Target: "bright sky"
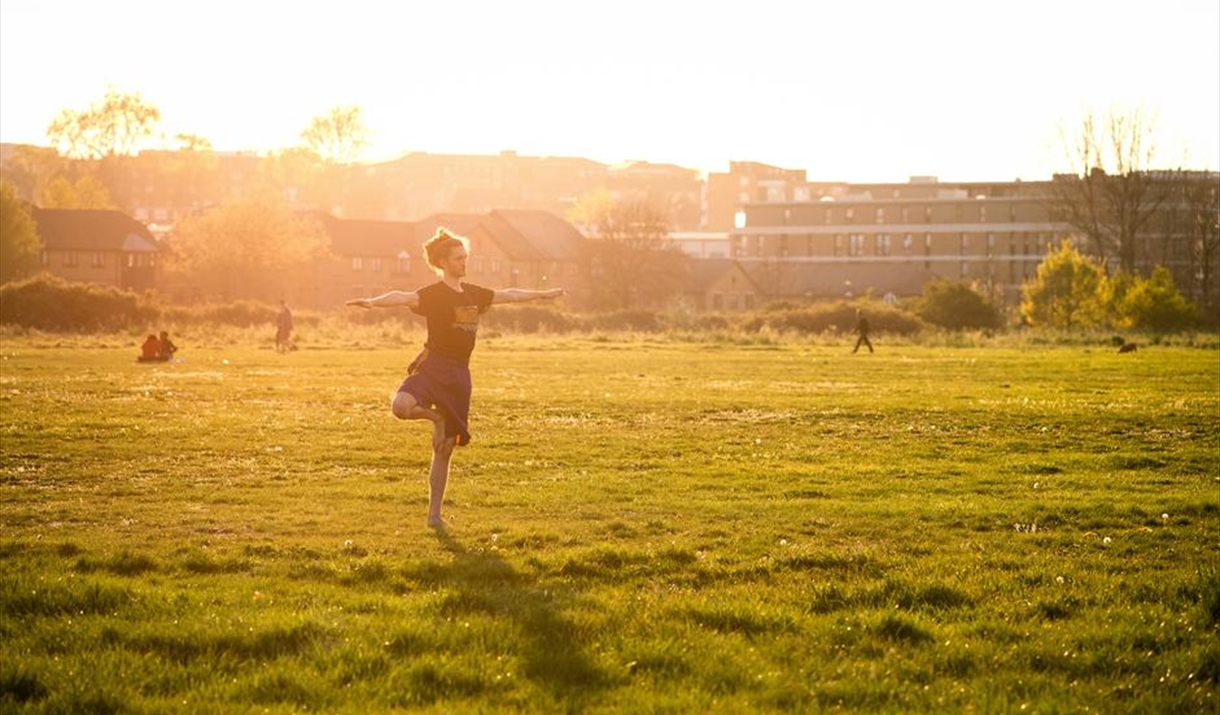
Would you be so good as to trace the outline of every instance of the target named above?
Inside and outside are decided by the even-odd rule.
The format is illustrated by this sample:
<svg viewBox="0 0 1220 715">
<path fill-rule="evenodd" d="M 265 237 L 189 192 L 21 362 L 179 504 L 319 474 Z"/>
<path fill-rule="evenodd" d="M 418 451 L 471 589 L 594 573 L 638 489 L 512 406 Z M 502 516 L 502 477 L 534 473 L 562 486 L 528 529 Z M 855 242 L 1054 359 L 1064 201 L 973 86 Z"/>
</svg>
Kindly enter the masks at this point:
<svg viewBox="0 0 1220 715">
<path fill-rule="evenodd" d="M 83 110 L 113 88 L 138 93 L 161 110 L 165 134 L 190 133 L 209 139 L 217 150 L 273 150 L 295 145 L 311 119 L 338 105 L 360 106 L 373 137 L 364 159 L 392 158 L 406 152 L 485 154 L 511 149 L 530 156 L 581 156 L 610 164 L 632 159 L 671 163 L 705 171 L 727 171 L 729 161 L 756 161 L 807 172 L 811 180 L 904 181 L 911 175 L 935 175 L 946 181 L 1042 179 L 1066 167 L 1058 126 L 1074 127 L 1087 108 L 1102 112 L 1141 105 L 1155 117 L 1158 155 L 1163 165 L 1220 170 L 1220 4 L 1214 0 L 1026 0 L 1022 2 L 919 0 L 301 0 L 291 3 L 250 0 L 5 0 L 0 7 L 0 141 L 45 144 L 47 124 L 64 108 Z"/>
</svg>

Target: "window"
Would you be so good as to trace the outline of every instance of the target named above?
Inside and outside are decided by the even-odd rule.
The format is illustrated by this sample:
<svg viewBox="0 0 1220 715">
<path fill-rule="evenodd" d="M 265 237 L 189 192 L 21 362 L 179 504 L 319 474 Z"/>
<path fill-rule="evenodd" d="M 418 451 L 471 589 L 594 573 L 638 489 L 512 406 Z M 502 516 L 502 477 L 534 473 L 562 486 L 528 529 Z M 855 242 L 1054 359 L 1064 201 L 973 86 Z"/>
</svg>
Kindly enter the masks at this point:
<svg viewBox="0 0 1220 715">
<path fill-rule="evenodd" d="M 483 261 L 481 257 L 476 256 L 472 256 L 469 260 L 472 274 L 481 274 L 483 271 Z"/>
<path fill-rule="evenodd" d="M 352 270 L 358 272 L 363 270 L 363 258 L 358 256 L 352 258 Z"/>
<path fill-rule="evenodd" d="M 833 218 L 831 209 L 827 208 L 824 211 L 824 224 L 830 224 L 833 222 Z"/>
<path fill-rule="evenodd" d="M 909 207 L 901 207 L 901 222 L 905 224 L 909 222 L 909 212 L 910 214 Z"/>
<path fill-rule="evenodd" d="M 396 260 L 396 265 L 395 272 L 401 274 L 406 274 L 410 272 L 411 267 L 409 255 L 404 252 L 399 254 Z"/>
<path fill-rule="evenodd" d="M 904 235 L 903 241 L 902 243 L 904 255 L 909 256 L 912 254 L 913 248 L 913 235 L 908 233 Z"/>
<path fill-rule="evenodd" d="M 845 223 L 852 223 L 854 220 L 854 208 L 850 207 L 845 210 Z"/>
<path fill-rule="evenodd" d="M 864 238 L 863 234 L 851 234 L 849 237 L 849 256 L 859 256 L 863 253 Z"/>
<path fill-rule="evenodd" d="M 960 242 L 959 251 L 961 255 L 967 254 L 969 250 L 969 234 L 963 232 L 960 236 Z"/>
<path fill-rule="evenodd" d="M 371 268 L 372 272 L 377 273 L 382 272 L 382 259 L 378 257 L 379 258 L 371 258 Z"/>
<path fill-rule="evenodd" d="M 94 252 L 92 255 L 92 266 L 97 268 L 104 267 L 106 263 L 105 256 L 105 252 Z"/>
<path fill-rule="evenodd" d="M 880 256 L 886 256 L 890 255 L 891 237 L 889 234 L 878 234 L 875 238 L 875 255 Z"/>
<path fill-rule="evenodd" d="M 833 249 L 833 255 L 837 257 L 843 255 L 843 248 L 844 238 L 842 234 L 837 234 L 834 236 Z"/>
<path fill-rule="evenodd" d="M 969 276 L 969 271 L 968 264 L 965 260 L 960 263 L 960 276 L 963 280 Z"/>
<path fill-rule="evenodd" d="M 882 207 L 877 207 L 875 210 L 875 223 L 880 224 L 885 224 L 885 209 Z"/>
<path fill-rule="evenodd" d="M 491 262 L 491 273 L 498 275 L 501 271 L 501 261 L 494 259 Z"/>
<path fill-rule="evenodd" d="M 924 207 L 924 217 L 925 223 L 930 223 L 932 220 L 932 216 L 933 212 L 932 207 L 929 205 Z"/>
<path fill-rule="evenodd" d="M 63 254 L 62 264 L 65 266 L 73 267 L 78 264 L 78 254 L 73 251 L 68 251 Z"/>
<path fill-rule="evenodd" d="M 987 207 L 984 205 L 978 205 L 978 218 L 979 222 L 987 222 Z"/>
<path fill-rule="evenodd" d="M 995 249 L 995 235 L 991 233 L 986 234 L 986 239 L 987 255 L 990 257 L 994 255 Z"/>
<path fill-rule="evenodd" d="M 39 257 L 41 266 L 46 266 L 50 264 L 49 258 L 49 254 L 45 251 L 41 251 Z"/>
</svg>

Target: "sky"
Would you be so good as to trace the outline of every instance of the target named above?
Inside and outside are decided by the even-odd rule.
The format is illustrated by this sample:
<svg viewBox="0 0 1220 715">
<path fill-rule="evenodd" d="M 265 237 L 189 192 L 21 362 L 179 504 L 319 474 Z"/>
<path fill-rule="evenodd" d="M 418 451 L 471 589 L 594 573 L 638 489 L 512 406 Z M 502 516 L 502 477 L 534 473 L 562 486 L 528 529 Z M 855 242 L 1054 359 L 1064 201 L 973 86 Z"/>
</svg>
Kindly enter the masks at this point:
<svg viewBox="0 0 1220 715">
<path fill-rule="evenodd" d="M 216 150 L 266 152 L 298 145 L 310 120 L 337 106 L 360 106 L 372 140 L 361 159 L 382 161 L 410 152 L 489 154 L 510 150 L 526 156 L 579 156 L 609 164 L 638 159 L 724 173 L 732 161 L 753 161 L 806 172 L 813 181 L 904 181 L 913 176 L 936 176 L 945 181 L 1039 180 L 1070 168 L 1059 130 L 1076 128 L 1084 114 L 1141 110 L 1154 119 L 1158 164 L 1220 170 L 1220 3 L 1215 0 L 1026 0 L 1020 3 L 943 0 L 302 0 L 291 3 L 251 0 L 5 0 L 0 6 L 0 142 L 46 144 L 46 128 L 62 109 L 84 110 L 111 89 L 139 93 L 162 112 L 163 147 L 181 132 L 207 138 Z"/>
</svg>

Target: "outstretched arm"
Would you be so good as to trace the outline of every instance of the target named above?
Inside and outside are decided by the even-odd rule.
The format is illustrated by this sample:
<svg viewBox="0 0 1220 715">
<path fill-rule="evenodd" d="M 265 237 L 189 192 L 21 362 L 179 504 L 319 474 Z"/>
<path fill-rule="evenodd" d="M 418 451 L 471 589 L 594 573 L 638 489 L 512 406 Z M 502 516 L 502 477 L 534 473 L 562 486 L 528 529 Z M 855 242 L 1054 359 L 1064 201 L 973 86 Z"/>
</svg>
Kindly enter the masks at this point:
<svg viewBox="0 0 1220 715">
<path fill-rule="evenodd" d="M 511 288 L 507 289 L 499 289 L 494 291 L 493 304 L 520 302 L 543 299 L 553 299 L 566 294 L 566 290 L 562 288 L 543 290 L 534 290 Z"/>
<path fill-rule="evenodd" d="M 346 301 L 345 305 L 367 308 L 384 307 L 405 307 L 412 308 L 418 306 L 418 294 L 413 292 L 391 291 L 372 298 L 363 298 Z"/>
</svg>

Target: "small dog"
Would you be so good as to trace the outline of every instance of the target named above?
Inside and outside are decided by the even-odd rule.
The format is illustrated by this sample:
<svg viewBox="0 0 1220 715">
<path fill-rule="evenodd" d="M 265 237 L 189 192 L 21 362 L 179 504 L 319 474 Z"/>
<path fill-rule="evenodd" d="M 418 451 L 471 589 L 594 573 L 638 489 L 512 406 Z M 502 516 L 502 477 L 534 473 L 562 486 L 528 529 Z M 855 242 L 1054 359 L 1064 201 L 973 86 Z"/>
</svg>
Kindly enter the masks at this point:
<svg viewBox="0 0 1220 715">
<path fill-rule="evenodd" d="M 1137 344 L 1133 343 L 1125 343 L 1119 348 L 1118 353 L 1128 353 L 1135 352 L 1138 348 Z"/>
</svg>

